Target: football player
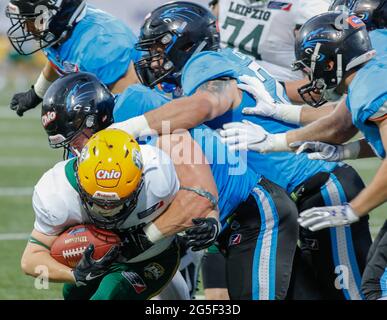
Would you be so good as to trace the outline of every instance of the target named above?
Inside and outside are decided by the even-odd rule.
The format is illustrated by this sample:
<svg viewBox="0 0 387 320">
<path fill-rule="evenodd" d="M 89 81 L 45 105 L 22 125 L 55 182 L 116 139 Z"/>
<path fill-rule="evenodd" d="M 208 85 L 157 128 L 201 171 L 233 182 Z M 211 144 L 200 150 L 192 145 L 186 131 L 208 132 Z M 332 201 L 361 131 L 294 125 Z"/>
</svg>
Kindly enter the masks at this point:
<svg viewBox="0 0 387 320">
<path fill-rule="evenodd" d="M 227 49 L 219 51 L 216 45 L 217 35 L 214 18 L 202 7 L 184 2 L 176 2 L 161 7 L 153 11 L 143 25 L 137 47 L 147 52 L 145 57 L 136 63 L 136 69 L 142 82 L 151 87 L 161 81 L 175 83 L 182 88 L 186 96 L 172 101 L 159 108 L 113 126 L 138 136 L 155 129 L 159 134 L 163 133 L 163 121 L 169 121 L 171 131 L 181 128 L 192 128 L 204 122 L 213 129 L 219 129 L 224 124 L 233 121 L 247 119 L 261 124 L 271 132 L 279 133 L 280 138 L 294 127 L 275 120 L 244 116 L 240 111 L 246 106 L 250 105 L 254 100 L 237 82 L 238 77 L 246 74 L 259 79 L 277 102 L 287 102 L 288 98 L 276 89 L 281 85 L 253 60 L 238 52 Z M 340 204 L 355 197 L 364 186 L 358 174 L 350 167 L 342 163 L 333 163 L 310 161 L 305 154 L 295 155 L 288 152 L 277 154 L 262 155 L 248 151 L 248 166 L 258 173 L 286 189 L 296 202 L 301 211 L 314 206 L 332 203 Z M 304 229 L 302 235 L 303 249 L 311 255 L 315 274 L 320 291 L 325 298 L 336 298 L 361 299 L 360 286 L 360 276 L 365 266 L 366 254 L 371 243 L 367 219 L 365 216 L 357 225 L 351 228 L 336 228 L 329 232 L 311 233 Z M 336 289 L 335 284 L 336 272 L 340 273 L 339 267 L 344 265 L 350 276 L 349 286 Z M 161 19 L 166 16 L 170 19 Z"/>
<path fill-rule="evenodd" d="M 6 9 L 6 14 L 12 25 L 7 34 L 13 46 L 18 53 L 26 55 L 42 50 L 47 57 L 47 62 L 42 72 L 33 86 L 26 92 L 14 94 L 9 107 L 22 117 L 24 112 L 35 107 L 41 103 L 44 94 L 52 82 L 60 75 L 81 70 L 93 73 L 114 92 L 122 92 L 128 85 L 138 82 L 133 66 L 133 61 L 139 57 L 139 53 L 133 48 L 136 38 L 132 31 L 121 21 L 110 15 L 87 4 L 85 0 L 11 0 Z"/>
<path fill-rule="evenodd" d="M 296 225 L 297 213 L 295 206 L 282 189 L 270 183 L 245 166 L 244 158 L 229 153 L 226 146 L 220 143 L 220 138 L 214 131 L 202 126 L 191 131 L 192 136 L 207 158 L 219 192 L 219 202 L 220 220 L 224 230 L 219 241 L 228 243 L 230 238 L 235 238 L 230 245 L 230 292 L 233 299 L 252 299 L 254 290 L 260 291 L 256 294 L 261 299 L 283 299 L 288 289 L 294 253 L 298 237 Z M 50 87 L 43 101 L 43 122 L 52 146 L 57 147 L 69 145 L 72 150 L 79 149 L 87 140 L 90 133 L 102 129 L 111 122 L 112 110 L 115 119 L 127 118 L 133 115 L 137 115 L 164 104 L 168 98 L 148 88 L 138 85 L 129 88 L 117 100 L 116 106 L 110 99 L 108 104 L 90 105 L 90 94 L 99 96 L 102 85 L 91 75 L 79 73 L 58 80 Z M 217 232 L 217 224 L 206 219 L 189 231 L 188 244 L 196 249 L 205 248 L 212 243 Z M 261 272 L 258 280 L 250 281 L 254 274 L 255 263 L 259 263 L 261 270 L 268 270 L 268 277 Z M 260 258 L 255 249 L 258 245 L 270 247 L 265 248 L 266 256 Z M 275 248 L 268 245 L 276 242 L 284 251 L 280 256 Z M 267 227 L 261 230 L 258 217 L 267 222 Z M 146 143 L 154 145 L 159 140 L 155 137 Z M 244 257 L 244 261 L 241 265 L 241 255 L 247 249 L 249 253 Z M 53 115 L 50 122 L 45 122 L 46 116 Z M 263 237 L 263 241 L 257 241 L 259 234 Z M 68 101 L 75 103 L 67 108 Z M 176 152 L 186 150 L 178 147 Z M 102 123 L 100 119 L 110 119 Z M 166 148 L 171 152 L 174 148 Z M 227 228 L 230 223 L 233 228 Z M 105 108 L 110 105 L 109 111 Z"/>
<path fill-rule="evenodd" d="M 313 107 L 284 104 L 277 104 L 270 99 L 266 99 L 267 95 L 265 88 L 261 86 L 260 82 L 251 77 L 244 77 L 240 79 L 247 85 L 245 89 L 256 98 L 257 103 L 255 107 L 251 108 L 245 108 L 242 112 L 246 114 L 268 117 L 294 124 L 306 125 L 327 115 L 333 111 L 335 106 L 331 104 L 324 104 L 327 100 L 336 100 L 339 95 L 335 90 L 325 90 L 320 100 L 314 100 L 314 95 L 308 95 L 309 85 L 300 90 L 300 94 L 304 96 L 305 101 Z M 387 0 L 335 0 L 330 7 L 330 11 L 345 11 L 340 19 L 344 20 L 348 15 L 349 11 L 361 18 L 366 25 L 372 45 L 378 54 L 382 54 L 387 52 L 387 34 L 384 30 L 387 26 Z M 342 130 L 344 125 L 339 121 L 335 121 L 330 125 L 331 132 L 335 129 Z M 310 155 L 313 159 L 316 155 Z"/>
<path fill-rule="evenodd" d="M 298 103 L 304 103 L 297 90 L 305 81 L 301 72 L 292 72 L 291 64 L 294 59 L 294 53 L 295 37 L 301 25 L 311 17 L 327 11 L 329 4 L 329 0 L 291 0 L 283 1 L 261 0 L 218 0 L 210 2 L 213 12 L 217 14 L 222 46 L 234 48 L 255 60 L 286 88 L 286 92 L 291 101 Z"/>
<path fill-rule="evenodd" d="M 334 21 L 341 14 L 336 12 L 321 15 L 307 22 L 301 30 L 296 49 L 299 67 L 310 74 L 310 78 L 315 80 L 311 83 L 311 88 L 318 82 L 326 84 L 328 88 L 348 93 L 347 99 L 341 103 L 332 114 L 301 129 L 289 132 L 278 140 L 278 136 L 267 133 L 262 127 L 246 124 L 238 127 L 238 132 L 230 129 L 223 133 L 235 148 L 247 148 L 261 152 L 288 150 L 291 142 L 311 140 L 339 144 L 351 139 L 359 130 L 366 138 L 343 145 L 332 146 L 318 142 L 308 142 L 301 147 L 315 152 L 316 158 L 324 157 L 332 161 L 354 158 L 362 158 L 376 155 L 384 160 L 373 180 L 359 195 L 344 205 L 311 209 L 301 214 L 300 224 L 314 231 L 322 228 L 352 224 L 368 214 L 373 209 L 387 201 L 386 169 L 385 150 L 387 141 L 386 128 L 386 105 L 387 97 L 385 82 L 387 75 L 387 51 L 375 53 L 363 22 L 355 16 L 348 16 L 346 28 L 338 28 Z M 385 255 L 386 227 L 384 225 L 370 253 L 369 260 L 363 279 L 363 291 L 368 299 L 376 299 L 386 297 L 385 284 L 387 260 Z M 332 134 L 331 125 L 337 121 L 341 123 L 341 130 L 333 129 L 337 134 Z M 282 140 L 280 147 L 275 141 Z M 385 31 L 379 30 L 381 38 Z"/>
<path fill-rule="evenodd" d="M 176 272 L 180 257 L 174 235 L 192 225 L 192 219 L 210 216 L 217 220 L 217 191 L 209 167 L 205 162 L 174 165 L 170 157 L 160 149 L 149 145 L 139 146 L 133 138 L 122 131 L 109 129 L 100 132 L 93 136 L 86 145 L 80 157 L 60 162 L 44 174 L 34 189 L 33 206 L 36 215 L 34 228 L 22 258 L 22 267 L 24 272 L 33 276 L 38 276 L 36 266 L 46 265 L 50 281 L 65 282 L 64 293 L 65 299 L 147 299 L 157 294 L 170 280 Z M 111 250 L 102 258 L 98 260 L 92 259 L 93 247 L 89 246 L 74 270 L 59 263 L 50 256 L 50 247 L 60 234 L 71 225 L 90 223 L 98 227 L 115 231 L 122 240 L 122 246 L 118 253 L 118 247 Z M 159 264 L 164 273 L 157 279 L 151 279 L 145 276 L 144 269 L 153 262 Z M 193 152 L 198 150 L 191 140 L 183 139 L 182 147 Z M 173 148 L 175 145 L 172 139 L 165 136 L 159 142 Z M 114 172 L 120 174 L 106 180 L 99 172 Z M 178 153 L 171 152 L 171 157 L 179 157 Z M 168 216 L 168 224 L 163 220 Z"/>
</svg>

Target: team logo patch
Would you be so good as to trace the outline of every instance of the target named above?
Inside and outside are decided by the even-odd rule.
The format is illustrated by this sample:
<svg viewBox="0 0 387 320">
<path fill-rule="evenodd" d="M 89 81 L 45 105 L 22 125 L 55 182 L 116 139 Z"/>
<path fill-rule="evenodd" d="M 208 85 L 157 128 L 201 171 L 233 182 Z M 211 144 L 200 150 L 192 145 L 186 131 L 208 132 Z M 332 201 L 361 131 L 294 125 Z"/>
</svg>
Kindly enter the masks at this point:
<svg viewBox="0 0 387 320">
<path fill-rule="evenodd" d="M 285 11 L 290 11 L 292 7 L 292 3 L 283 2 L 275 1 L 270 1 L 268 4 L 268 9 L 280 10 Z"/>
<path fill-rule="evenodd" d="M 72 63 L 67 61 L 65 61 L 62 63 L 63 69 L 62 71 L 67 74 L 68 73 L 75 73 L 80 71 L 78 65 Z"/>
<path fill-rule="evenodd" d="M 134 148 L 132 153 L 133 161 L 137 167 L 138 169 L 142 170 L 143 168 L 143 162 L 141 153 L 139 151 L 135 149 Z"/>
<path fill-rule="evenodd" d="M 234 234 L 230 236 L 229 246 L 232 246 L 240 244 L 242 238 L 241 234 Z"/>
<path fill-rule="evenodd" d="M 144 281 L 137 273 L 133 272 L 122 272 L 121 274 L 132 286 L 137 294 L 141 294 L 143 292 L 147 289 L 147 287 Z"/>
<path fill-rule="evenodd" d="M 356 16 L 351 16 L 349 17 L 348 17 L 346 21 L 347 21 L 349 25 L 350 25 L 354 28 L 357 29 L 362 27 L 365 26 L 365 25 L 362 19 Z"/>
<path fill-rule="evenodd" d="M 144 274 L 145 278 L 152 280 L 156 280 L 155 281 L 162 277 L 165 272 L 165 270 L 160 264 L 156 263 L 151 263 L 145 267 L 144 270 Z"/>
<path fill-rule="evenodd" d="M 316 251 L 319 250 L 319 244 L 318 240 L 314 239 L 308 239 L 306 237 L 304 242 L 308 249 Z"/>
<path fill-rule="evenodd" d="M 57 115 L 56 112 L 52 111 L 49 112 L 47 112 L 44 116 L 43 114 L 41 121 L 42 119 L 42 124 L 45 128 L 51 123 L 54 121 L 55 121 Z"/>
<path fill-rule="evenodd" d="M 74 228 L 67 234 L 71 235 L 75 235 L 86 231 L 86 228 L 84 227 L 80 227 L 78 228 Z"/>
<path fill-rule="evenodd" d="M 79 158 L 79 163 L 81 163 L 87 159 L 90 155 L 88 146 L 85 146 L 82 150 L 80 155 Z"/>
</svg>

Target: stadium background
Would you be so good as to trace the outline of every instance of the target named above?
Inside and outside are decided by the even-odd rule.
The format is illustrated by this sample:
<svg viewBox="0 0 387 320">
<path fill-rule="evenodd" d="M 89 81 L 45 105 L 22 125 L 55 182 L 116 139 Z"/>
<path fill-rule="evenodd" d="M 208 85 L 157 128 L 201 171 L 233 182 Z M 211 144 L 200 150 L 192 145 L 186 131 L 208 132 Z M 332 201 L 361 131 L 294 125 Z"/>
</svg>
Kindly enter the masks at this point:
<svg viewBox="0 0 387 320">
<path fill-rule="evenodd" d="M 62 152 L 53 150 L 48 147 L 47 138 L 40 124 L 40 113 L 39 108 L 29 112 L 22 118 L 17 117 L 8 107 L 9 101 L 14 93 L 27 90 L 35 80 L 44 61 L 44 57 L 40 55 L 25 57 L 18 56 L 12 49 L 5 34 L 9 24 L 3 13 L 8 0 L 0 0 L 0 220 L 0 300 L 9 299 L 61 299 L 61 284 L 49 284 L 49 290 L 34 288 L 35 280 L 24 275 L 20 268 L 20 260 L 28 235 L 32 228 L 34 217 L 31 202 L 31 198 L 33 187 L 45 171 L 62 158 Z M 151 10 L 159 5 L 169 1 L 153 0 L 88 0 L 94 5 L 117 16 L 123 20 L 137 33 L 145 15 Z M 357 169 L 366 183 L 370 182 L 380 164 L 379 159 L 369 159 L 348 162 Z M 375 236 L 382 224 L 387 204 L 375 210 L 370 219 L 372 235 Z M 206 0 L 197 0 L 198 3 L 207 4 Z"/>
</svg>

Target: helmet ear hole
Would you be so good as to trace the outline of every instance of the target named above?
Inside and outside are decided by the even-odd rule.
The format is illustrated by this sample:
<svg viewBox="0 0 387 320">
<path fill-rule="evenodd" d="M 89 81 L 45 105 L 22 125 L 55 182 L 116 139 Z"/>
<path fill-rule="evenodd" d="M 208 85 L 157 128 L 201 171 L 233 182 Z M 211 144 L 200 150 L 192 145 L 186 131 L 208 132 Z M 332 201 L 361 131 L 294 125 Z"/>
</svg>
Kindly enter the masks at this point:
<svg viewBox="0 0 387 320">
<path fill-rule="evenodd" d="M 324 69 L 324 71 L 332 71 L 334 67 L 335 64 L 334 61 L 330 60 L 328 61 L 326 61 Z"/>
</svg>

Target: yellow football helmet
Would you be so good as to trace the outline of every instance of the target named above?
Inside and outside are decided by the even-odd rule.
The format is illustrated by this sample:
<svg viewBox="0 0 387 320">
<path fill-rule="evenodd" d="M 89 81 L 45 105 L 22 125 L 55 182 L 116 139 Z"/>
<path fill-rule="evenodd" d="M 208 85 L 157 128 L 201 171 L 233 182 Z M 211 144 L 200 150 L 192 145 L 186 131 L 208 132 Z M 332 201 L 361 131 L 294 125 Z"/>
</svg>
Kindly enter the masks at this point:
<svg viewBox="0 0 387 320">
<path fill-rule="evenodd" d="M 113 229 L 118 227 L 121 223 L 125 221 L 137 205 L 137 198 L 143 186 L 143 164 L 140 147 L 134 138 L 123 131 L 115 129 L 105 129 L 93 135 L 83 149 L 77 163 L 76 175 L 80 194 L 83 204 L 91 221 L 100 227 L 107 229 Z"/>
</svg>

